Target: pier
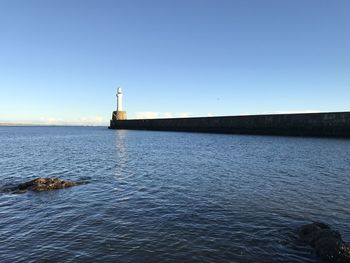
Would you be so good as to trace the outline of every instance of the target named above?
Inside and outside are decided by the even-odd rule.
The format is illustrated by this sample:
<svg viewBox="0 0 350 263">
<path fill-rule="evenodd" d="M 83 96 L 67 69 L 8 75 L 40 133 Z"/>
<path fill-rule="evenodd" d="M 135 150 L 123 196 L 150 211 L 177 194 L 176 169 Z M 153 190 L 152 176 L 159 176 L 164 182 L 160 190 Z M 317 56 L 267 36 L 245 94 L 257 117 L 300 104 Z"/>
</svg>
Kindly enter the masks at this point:
<svg viewBox="0 0 350 263">
<path fill-rule="evenodd" d="M 169 131 L 203 132 L 216 133 L 243 134 L 268 135 L 301 136 L 334 137 L 350 137 L 350 112 L 305 113 L 301 114 L 282 114 L 260 115 L 234 116 L 206 117 L 180 118 L 148 119 L 117 120 L 117 112 L 113 112 L 109 128 L 114 129 L 148 130 Z"/>
</svg>

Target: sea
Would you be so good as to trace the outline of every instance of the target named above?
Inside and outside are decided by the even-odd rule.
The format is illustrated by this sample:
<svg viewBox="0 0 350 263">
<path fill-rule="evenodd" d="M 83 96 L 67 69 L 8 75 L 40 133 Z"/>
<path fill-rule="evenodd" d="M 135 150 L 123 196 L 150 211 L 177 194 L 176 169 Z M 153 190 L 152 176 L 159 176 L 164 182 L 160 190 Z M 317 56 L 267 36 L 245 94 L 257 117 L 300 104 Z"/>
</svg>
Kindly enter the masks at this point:
<svg viewBox="0 0 350 263">
<path fill-rule="evenodd" d="M 320 262 L 312 248 L 300 241 L 298 231 L 302 225 L 317 221 L 325 222 L 340 232 L 345 241 L 350 242 L 350 139 L 342 139 L 239 135 L 174 132 L 110 130 L 105 127 L 0 127 L 0 262 L 216 262 Z M 8 191 L 11 187 L 38 177 L 56 177 L 66 180 L 87 182 L 74 187 L 46 192 L 29 192 L 18 194 Z"/>
</svg>

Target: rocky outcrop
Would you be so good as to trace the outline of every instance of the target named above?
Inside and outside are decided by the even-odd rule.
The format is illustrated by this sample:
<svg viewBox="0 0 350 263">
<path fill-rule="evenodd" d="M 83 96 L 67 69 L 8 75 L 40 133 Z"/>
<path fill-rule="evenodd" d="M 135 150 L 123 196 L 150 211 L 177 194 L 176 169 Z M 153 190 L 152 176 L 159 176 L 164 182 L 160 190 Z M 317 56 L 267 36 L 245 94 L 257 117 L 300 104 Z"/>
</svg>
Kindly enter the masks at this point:
<svg viewBox="0 0 350 263">
<path fill-rule="evenodd" d="M 38 191 L 36 192 L 55 190 L 78 185 L 78 183 L 74 182 L 61 180 L 57 178 L 38 178 L 31 181 L 24 183 L 18 185 L 18 191 L 20 192 L 24 192 L 28 190 L 33 191 Z"/>
<path fill-rule="evenodd" d="M 350 247 L 343 241 L 341 236 L 338 231 L 334 230 L 328 225 L 324 223 L 320 222 L 313 222 L 315 223 L 308 224 L 301 227 L 300 232 L 300 238 L 305 242 L 314 248 L 317 255 L 327 262 L 342 263 L 350 263 Z"/>
</svg>

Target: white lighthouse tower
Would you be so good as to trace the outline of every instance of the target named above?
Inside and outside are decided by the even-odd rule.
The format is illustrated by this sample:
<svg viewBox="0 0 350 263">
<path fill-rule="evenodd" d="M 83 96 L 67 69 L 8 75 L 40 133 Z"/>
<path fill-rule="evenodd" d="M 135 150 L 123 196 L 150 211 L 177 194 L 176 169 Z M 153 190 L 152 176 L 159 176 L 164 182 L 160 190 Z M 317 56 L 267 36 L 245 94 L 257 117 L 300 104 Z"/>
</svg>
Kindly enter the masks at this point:
<svg viewBox="0 0 350 263">
<path fill-rule="evenodd" d="M 112 120 L 125 120 L 127 119 L 126 115 L 126 111 L 123 111 L 122 104 L 122 96 L 123 96 L 121 87 L 118 87 L 116 97 L 117 95 L 117 110 L 113 112 Z"/>
<path fill-rule="evenodd" d="M 117 112 L 120 111 L 122 111 L 122 91 L 121 87 L 118 87 L 116 97 L 117 95 Z"/>
</svg>

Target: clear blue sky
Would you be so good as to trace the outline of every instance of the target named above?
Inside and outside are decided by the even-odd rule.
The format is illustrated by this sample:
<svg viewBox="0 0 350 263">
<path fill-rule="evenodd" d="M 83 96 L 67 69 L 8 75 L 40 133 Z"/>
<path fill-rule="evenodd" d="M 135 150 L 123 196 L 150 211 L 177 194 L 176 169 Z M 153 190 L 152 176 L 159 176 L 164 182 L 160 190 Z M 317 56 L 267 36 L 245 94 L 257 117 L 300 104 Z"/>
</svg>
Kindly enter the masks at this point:
<svg viewBox="0 0 350 263">
<path fill-rule="evenodd" d="M 80 123 L 107 124 L 116 104 L 115 92 L 118 85 L 123 87 L 125 108 L 130 118 L 144 116 L 196 116 L 315 111 L 350 111 L 350 1 L 346 0 L 226 0 L 164 0 L 86 1 L 64 0 L 50 1 L 0 0 L 0 122 Z"/>
</svg>

